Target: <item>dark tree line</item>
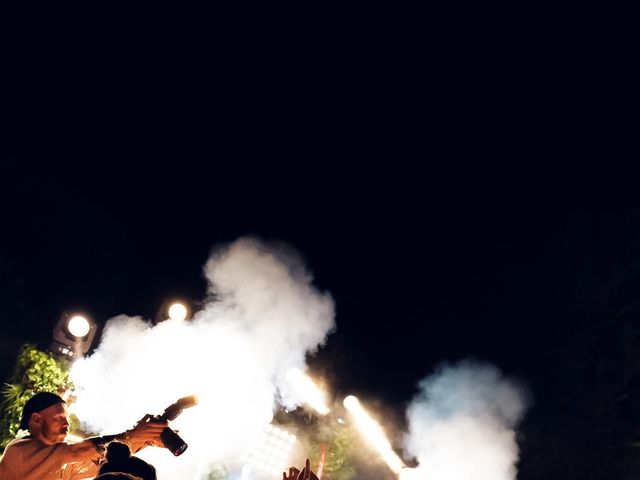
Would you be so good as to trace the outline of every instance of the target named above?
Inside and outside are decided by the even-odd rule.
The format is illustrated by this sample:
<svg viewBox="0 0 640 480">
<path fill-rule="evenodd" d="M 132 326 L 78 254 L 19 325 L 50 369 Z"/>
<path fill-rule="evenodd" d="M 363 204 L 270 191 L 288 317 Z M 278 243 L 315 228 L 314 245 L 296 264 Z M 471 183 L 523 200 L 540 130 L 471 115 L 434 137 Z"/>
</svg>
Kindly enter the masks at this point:
<svg viewBox="0 0 640 480">
<path fill-rule="evenodd" d="M 4 383 L 13 370 L 16 356 L 22 344 L 30 341 L 30 327 L 33 317 L 33 313 L 25 288 L 25 280 L 20 276 L 18 268 L 12 260 L 0 248 L 0 327 L 2 331 L 0 335 L 0 380 Z"/>
<path fill-rule="evenodd" d="M 546 253 L 546 280 L 552 286 L 554 311 L 547 338 L 539 352 L 536 378 L 532 379 L 537 400 L 522 426 L 520 438 L 521 451 L 520 480 L 560 478 L 569 479 L 617 480 L 640 477 L 640 334 L 640 217 L 638 213 L 588 212 L 563 218 L 554 226 L 555 234 L 541 247 Z"/>
</svg>

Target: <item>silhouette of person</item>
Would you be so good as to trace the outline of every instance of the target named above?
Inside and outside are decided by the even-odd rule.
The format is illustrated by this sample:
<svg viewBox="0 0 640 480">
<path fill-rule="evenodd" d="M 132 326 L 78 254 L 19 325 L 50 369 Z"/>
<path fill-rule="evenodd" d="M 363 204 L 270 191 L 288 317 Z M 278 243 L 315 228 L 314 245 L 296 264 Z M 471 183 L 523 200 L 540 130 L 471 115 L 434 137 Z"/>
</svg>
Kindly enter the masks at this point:
<svg viewBox="0 0 640 480">
<path fill-rule="evenodd" d="M 117 472 L 132 474 L 145 480 L 156 480 L 156 470 L 152 465 L 137 457 L 131 455 L 131 452 L 128 446 L 118 441 L 113 441 L 108 445 L 106 455 L 106 462 L 99 469 L 99 474 Z"/>
</svg>

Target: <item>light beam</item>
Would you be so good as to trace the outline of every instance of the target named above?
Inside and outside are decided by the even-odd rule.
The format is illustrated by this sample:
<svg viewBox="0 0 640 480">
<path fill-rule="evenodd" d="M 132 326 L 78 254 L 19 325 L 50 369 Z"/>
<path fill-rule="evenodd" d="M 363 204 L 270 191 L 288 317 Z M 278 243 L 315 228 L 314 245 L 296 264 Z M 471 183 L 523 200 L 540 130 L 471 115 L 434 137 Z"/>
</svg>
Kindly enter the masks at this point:
<svg viewBox="0 0 640 480">
<path fill-rule="evenodd" d="M 330 408 L 327 406 L 325 393 L 321 389 L 313 380 L 312 378 L 300 370 L 295 368 L 292 368 L 287 373 L 287 379 L 302 402 L 308 405 L 321 415 L 326 415 L 330 412 Z"/>
<path fill-rule="evenodd" d="M 355 396 L 351 395 L 345 398 L 343 402 L 344 405 L 354 418 L 356 427 L 359 431 L 366 442 L 379 453 L 385 462 L 394 473 L 399 474 L 405 466 L 403 462 L 393 450 L 391 445 L 379 423 L 370 416 L 362 406 L 359 400 Z"/>
</svg>

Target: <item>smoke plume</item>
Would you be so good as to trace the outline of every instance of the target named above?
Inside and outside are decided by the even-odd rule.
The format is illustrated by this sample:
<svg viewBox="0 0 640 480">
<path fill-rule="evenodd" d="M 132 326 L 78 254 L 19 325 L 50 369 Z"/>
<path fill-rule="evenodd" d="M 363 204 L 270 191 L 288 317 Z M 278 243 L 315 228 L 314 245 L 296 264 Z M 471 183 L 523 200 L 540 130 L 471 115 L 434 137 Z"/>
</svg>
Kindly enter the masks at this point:
<svg viewBox="0 0 640 480">
<path fill-rule="evenodd" d="M 420 383 L 420 391 L 408 408 L 409 433 L 406 439 L 406 450 L 418 459 L 419 464 L 416 469 L 409 470 L 402 476 L 402 480 L 514 480 L 517 475 L 518 448 L 515 430 L 525 411 L 527 404 L 527 394 L 517 383 L 504 377 L 498 369 L 493 366 L 467 360 L 453 366 L 446 365 Z"/>
<path fill-rule="evenodd" d="M 180 397 L 195 394 L 199 396 L 199 405 L 187 410 L 171 424 L 190 446 L 182 456 L 175 458 L 165 449 L 146 448 L 140 454 L 157 467 L 160 479 L 173 480 L 206 478 L 213 467 L 224 466 L 229 472 L 238 468 L 239 459 L 249 443 L 271 419 L 277 404 L 296 406 L 306 399 L 296 397 L 296 389 L 287 384 L 286 375 L 293 368 L 306 370 L 305 355 L 318 349 L 334 327 L 334 306 L 330 296 L 317 290 L 300 257 L 283 245 L 269 245 L 252 238 L 242 238 L 213 252 L 203 269 L 209 285 L 208 302 L 188 321 L 167 320 L 154 326 L 139 317 L 118 316 L 108 321 L 99 346 L 93 355 L 75 363 L 71 377 L 76 387 L 77 401 L 71 408 L 87 429 L 99 433 L 116 433 L 129 428 L 146 413 L 158 414 Z"/>
</svg>

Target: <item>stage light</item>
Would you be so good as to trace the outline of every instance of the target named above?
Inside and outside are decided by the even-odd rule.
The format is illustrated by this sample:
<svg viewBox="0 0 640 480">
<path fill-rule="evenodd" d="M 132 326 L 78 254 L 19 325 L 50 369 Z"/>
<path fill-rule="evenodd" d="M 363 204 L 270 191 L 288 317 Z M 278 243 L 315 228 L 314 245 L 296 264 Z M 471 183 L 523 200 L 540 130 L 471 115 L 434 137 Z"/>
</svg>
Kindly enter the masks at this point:
<svg viewBox="0 0 640 480">
<path fill-rule="evenodd" d="M 354 396 L 353 395 L 349 395 L 344 399 L 343 403 L 345 407 L 347 410 L 352 411 L 358 408 L 359 407 L 359 403 L 358 399 Z"/>
<path fill-rule="evenodd" d="M 314 382 L 312 378 L 300 370 L 293 368 L 287 372 L 287 379 L 302 402 L 308 405 L 321 415 L 327 415 L 330 411 L 330 410 L 326 403 L 326 396 L 319 386 Z"/>
<path fill-rule="evenodd" d="M 67 326 L 68 329 L 71 334 L 76 337 L 79 338 L 85 337 L 89 332 L 91 327 L 89 322 L 84 316 L 80 315 L 75 315 L 68 321 Z"/>
<path fill-rule="evenodd" d="M 53 330 L 52 334 L 53 340 L 50 347 L 52 351 L 73 358 L 87 353 L 90 348 L 97 330 L 97 325 L 87 315 L 76 313 L 64 312 L 59 319 Z"/>
<path fill-rule="evenodd" d="M 192 310 L 189 302 L 186 301 L 182 298 L 172 297 L 162 302 L 154 318 L 154 325 L 168 320 L 177 321 L 183 321 L 189 318 Z"/>
<path fill-rule="evenodd" d="M 403 462 L 393 450 L 389 441 L 379 423 L 370 416 L 362 406 L 359 400 L 355 396 L 351 395 L 345 398 L 343 402 L 344 406 L 351 414 L 354 418 L 356 427 L 366 442 L 377 451 L 394 473 L 399 474 L 405 466 Z"/>
<path fill-rule="evenodd" d="M 247 478 L 251 471 L 256 470 L 268 476 L 264 478 L 278 478 L 287 468 L 290 464 L 289 459 L 297 439 L 295 435 L 289 433 L 282 429 L 272 425 L 267 425 L 264 429 L 262 433 L 252 444 L 249 452 L 241 456 L 241 459 L 245 464 L 243 471 Z"/>
<path fill-rule="evenodd" d="M 188 312 L 186 307 L 183 303 L 176 302 L 171 305 L 168 310 L 168 315 L 171 320 L 180 321 L 185 320 L 187 316 Z"/>
</svg>

